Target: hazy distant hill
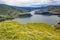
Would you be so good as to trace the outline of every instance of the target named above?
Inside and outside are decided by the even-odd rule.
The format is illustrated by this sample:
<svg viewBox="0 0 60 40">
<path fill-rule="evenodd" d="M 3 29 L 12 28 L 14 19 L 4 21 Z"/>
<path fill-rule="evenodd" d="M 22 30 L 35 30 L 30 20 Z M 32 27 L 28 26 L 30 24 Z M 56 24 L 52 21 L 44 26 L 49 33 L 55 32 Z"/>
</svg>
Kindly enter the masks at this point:
<svg viewBox="0 0 60 40">
<path fill-rule="evenodd" d="M 52 5 L 48 5 L 50 6 L 44 7 L 44 9 L 41 9 L 37 11 L 41 13 L 44 12 L 50 12 L 52 14 L 60 14 L 60 6 Z"/>
<path fill-rule="evenodd" d="M 46 10 L 53 14 L 60 14 L 60 6 L 47 6 Z"/>
<path fill-rule="evenodd" d="M 44 7 L 16 7 L 15 5 L 15 8 L 26 10 L 28 12 L 35 10 L 42 9 L 46 8 Z"/>
<path fill-rule="evenodd" d="M 50 5 L 46 7 L 45 10 L 50 11 L 56 10 L 60 10 L 60 6 L 52 5 Z"/>
</svg>

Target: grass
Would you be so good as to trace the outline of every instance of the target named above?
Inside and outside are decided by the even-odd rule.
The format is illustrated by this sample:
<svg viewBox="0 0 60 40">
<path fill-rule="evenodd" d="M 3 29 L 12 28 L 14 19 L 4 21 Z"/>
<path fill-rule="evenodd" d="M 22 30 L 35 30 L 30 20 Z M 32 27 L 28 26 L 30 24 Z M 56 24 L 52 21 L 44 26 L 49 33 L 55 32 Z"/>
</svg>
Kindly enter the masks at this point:
<svg viewBox="0 0 60 40">
<path fill-rule="evenodd" d="M 45 24 L 41 23 L 37 23 L 27 24 L 22 24 L 15 22 L 0 22 L 0 40 L 60 40 L 60 33 L 59 35 L 60 31 L 56 30 L 55 29 L 55 28 L 50 25 Z"/>
</svg>

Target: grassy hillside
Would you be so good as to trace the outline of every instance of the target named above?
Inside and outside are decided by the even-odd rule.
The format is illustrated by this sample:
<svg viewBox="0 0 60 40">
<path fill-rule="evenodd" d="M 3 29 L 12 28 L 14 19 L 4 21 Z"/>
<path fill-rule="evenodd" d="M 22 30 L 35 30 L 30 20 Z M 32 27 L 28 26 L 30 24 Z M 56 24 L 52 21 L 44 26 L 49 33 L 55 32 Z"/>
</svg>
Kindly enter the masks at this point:
<svg viewBox="0 0 60 40">
<path fill-rule="evenodd" d="M 6 19 L 18 17 L 18 15 L 25 13 L 26 13 L 26 11 L 22 9 L 14 8 L 14 7 L 2 4 L 0 4 L 0 22 L 3 18 L 4 19 L 8 18 Z"/>
<path fill-rule="evenodd" d="M 37 23 L 27 24 L 22 24 L 15 22 L 0 22 L 0 40 L 60 40 L 60 33 L 59 35 L 60 31 L 56 30 L 55 29 L 55 28 L 49 25 L 41 23 Z"/>
</svg>

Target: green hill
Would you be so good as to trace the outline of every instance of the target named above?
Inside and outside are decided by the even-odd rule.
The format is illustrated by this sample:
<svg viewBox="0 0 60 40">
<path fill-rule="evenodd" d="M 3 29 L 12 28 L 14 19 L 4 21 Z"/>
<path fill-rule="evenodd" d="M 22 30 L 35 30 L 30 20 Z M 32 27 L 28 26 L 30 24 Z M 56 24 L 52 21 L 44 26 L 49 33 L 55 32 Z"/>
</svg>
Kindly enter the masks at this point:
<svg viewBox="0 0 60 40">
<path fill-rule="evenodd" d="M 18 15 L 26 13 L 26 11 L 22 9 L 14 8 L 14 7 L 2 4 L 0 4 L 0 21 L 4 20 L 5 19 L 10 19 L 18 17 Z"/>
</svg>

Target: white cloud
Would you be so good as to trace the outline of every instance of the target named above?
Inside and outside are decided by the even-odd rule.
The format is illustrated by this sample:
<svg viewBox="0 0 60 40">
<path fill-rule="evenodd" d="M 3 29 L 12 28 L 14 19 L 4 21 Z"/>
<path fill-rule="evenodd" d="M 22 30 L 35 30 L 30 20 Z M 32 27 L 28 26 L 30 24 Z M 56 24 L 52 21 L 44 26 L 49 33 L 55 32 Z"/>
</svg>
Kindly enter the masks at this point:
<svg viewBox="0 0 60 40">
<path fill-rule="evenodd" d="M 0 0 L 0 3 L 3 3 L 8 5 L 19 6 L 29 6 L 34 5 L 47 4 L 60 4 L 60 0 Z"/>
</svg>

